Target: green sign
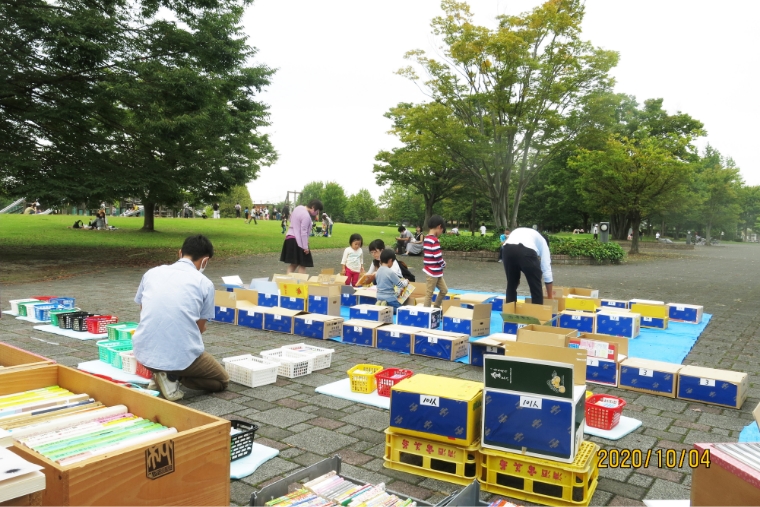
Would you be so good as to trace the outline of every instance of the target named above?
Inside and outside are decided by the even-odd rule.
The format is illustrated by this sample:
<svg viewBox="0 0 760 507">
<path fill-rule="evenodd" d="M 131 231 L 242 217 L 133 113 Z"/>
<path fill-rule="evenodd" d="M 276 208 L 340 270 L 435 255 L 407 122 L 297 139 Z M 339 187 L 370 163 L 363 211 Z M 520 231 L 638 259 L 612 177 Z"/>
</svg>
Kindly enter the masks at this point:
<svg viewBox="0 0 760 507">
<path fill-rule="evenodd" d="M 499 356 L 490 357 L 486 356 L 484 362 L 484 387 L 529 393 L 545 396 L 551 396 L 573 399 L 573 368 L 570 364 L 534 359 Z"/>
</svg>

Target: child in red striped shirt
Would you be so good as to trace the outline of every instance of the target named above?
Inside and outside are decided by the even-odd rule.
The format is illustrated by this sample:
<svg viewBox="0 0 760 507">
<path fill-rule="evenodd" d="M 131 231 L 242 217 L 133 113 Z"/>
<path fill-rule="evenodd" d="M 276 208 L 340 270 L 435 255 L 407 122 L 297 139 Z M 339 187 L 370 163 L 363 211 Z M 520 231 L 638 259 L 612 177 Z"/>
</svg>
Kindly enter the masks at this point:
<svg viewBox="0 0 760 507">
<path fill-rule="evenodd" d="M 425 238 L 423 244 L 423 270 L 426 275 L 426 293 L 424 307 L 430 307 L 432 302 L 432 297 L 436 288 L 438 288 L 438 295 L 434 306 L 439 309 L 448 291 L 447 286 L 443 277 L 443 270 L 446 264 L 442 257 L 442 252 L 438 237 L 445 232 L 444 227 L 444 221 L 442 217 L 438 215 L 434 215 L 428 220 L 429 234 Z"/>
</svg>

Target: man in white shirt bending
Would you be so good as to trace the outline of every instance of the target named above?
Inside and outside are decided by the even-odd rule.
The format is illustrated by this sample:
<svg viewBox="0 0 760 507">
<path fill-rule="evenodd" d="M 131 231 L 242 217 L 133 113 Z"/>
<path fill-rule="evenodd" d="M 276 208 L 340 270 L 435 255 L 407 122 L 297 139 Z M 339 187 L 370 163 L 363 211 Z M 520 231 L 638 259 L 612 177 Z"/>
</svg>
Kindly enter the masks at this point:
<svg viewBox="0 0 760 507">
<path fill-rule="evenodd" d="M 502 246 L 502 258 L 507 280 L 506 298 L 504 302 L 509 303 L 517 300 L 517 288 L 520 282 L 521 273 L 525 275 L 530 288 L 532 303 L 537 304 L 542 304 L 544 298 L 541 285 L 542 277 L 546 286 L 547 294 L 551 296 L 552 292 L 553 277 L 551 269 L 551 258 L 548 244 L 542 235 L 533 229 L 521 227 L 512 231 Z"/>
</svg>

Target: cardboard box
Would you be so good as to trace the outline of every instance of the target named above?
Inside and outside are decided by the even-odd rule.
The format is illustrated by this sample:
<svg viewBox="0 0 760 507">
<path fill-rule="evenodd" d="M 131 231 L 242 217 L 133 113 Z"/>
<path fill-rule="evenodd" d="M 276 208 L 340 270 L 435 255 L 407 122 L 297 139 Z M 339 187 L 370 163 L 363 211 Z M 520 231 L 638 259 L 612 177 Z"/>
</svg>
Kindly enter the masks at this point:
<svg viewBox="0 0 760 507">
<path fill-rule="evenodd" d="M 552 298 L 555 299 L 562 297 L 567 297 L 573 295 L 582 296 L 592 298 L 599 298 L 599 293 L 598 289 L 591 289 L 575 287 L 571 287 L 553 286 L 553 293 Z"/>
<path fill-rule="evenodd" d="M 468 350 L 469 336 L 464 334 L 436 330 L 420 329 L 415 334 L 412 354 L 442 359 L 450 361 L 454 361 L 468 355 Z"/>
<path fill-rule="evenodd" d="M 417 374 L 400 382 L 392 387 L 390 405 L 390 431 L 461 446 L 469 446 L 480 439 L 483 385 L 479 382 L 422 374 Z"/>
<path fill-rule="evenodd" d="M 403 306 L 397 309 L 397 324 L 407 326 L 417 327 L 431 329 L 437 329 L 440 325 L 442 318 L 442 312 L 440 308 L 417 306 Z"/>
<path fill-rule="evenodd" d="M 493 297 L 492 295 L 484 294 L 479 294 L 467 293 L 465 294 L 456 294 L 452 297 L 454 301 L 458 301 L 463 303 L 480 304 L 484 304 L 490 301 Z"/>
<path fill-rule="evenodd" d="M 393 322 L 393 308 L 389 306 L 363 305 L 357 305 L 350 308 L 350 319 L 369 320 L 392 324 Z"/>
<path fill-rule="evenodd" d="M 601 305 L 603 308 L 608 307 L 608 308 L 627 309 L 629 308 L 629 302 L 623 300 L 605 299 L 601 299 Z"/>
<path fill-rule="evenodd" d="M 247 301 L 242 301 L 238 303 L 237 313 L 238 311 L 238 325 L 255 329 L 264 330 L 264 315 L 268 308 L 255 305 Z"/>
<path fill-rule="evenodd" d="M 687 456 L 692 459 L 690 466 L 693 470 L 690 492 L 691 496 L 690 506 L 737 506 L 760 505 L 760 472 L 717 448 L 716 444 L 704 443 L 694 443 L 694 450 L 687 451 Z M 739 447 L 749 447 L 757 444 L 747 443 L 733 444 Z M 695 462 L 699 465 L 694 467 Z"/>
<path fill-rule="evenodd" d="M 670 321 L 687 322 L 697 324 L 702 322 L 703 310 L 703 306 L 695 305 L 669 303 L 667 304 L 668 310 L 668 317 Z"/>
<path fill-rule="evenodd" d="M 341 286 L 335 285 L 312 285 L 309 290 L 307 302 L 307 308 L 310 313 L 320 314 L 334 316 L 340 316 L 341 298 Z"/>
<path fill-rule="evenodd" d="M 377 329 L 376 348 L 406 354 L 412 354 L 413 350 L 414 338 L 415 333 L 423 330 L 412 327 L 396 325 L 387 325 Z"/>
<path fill-rule="evenodd" d="M 501 333 L 496 334 L 470 342 L 470 355 L 469 353 L 470 364 L 474 366 L 483 367 L 484 361 L 483 359 L 486 354 L 499 355 L 505 355 L 505 350 L 504 343 L 508 341 L 515 341 L 517 336 Z"/>
<path fill-rule="evenodd" d="M 270 293 L 263 293 L 259 292 L 258 305 L 264 307 L 280 307 L 280 298 L 278 294 Z"/>
<path fill-rule="evenodd" d="M 411 295 L 412 297 L 424 299 L 426 294 L 426 283 L 418 282 L 409 282 L 413 289 Z"/>
<path fill-rule="evenodd" d="M 61 365 L 47 365 L 0 375 L 0 395 L 57 385 L 76 393 L 86 393 L 108 406 L 126 405 L 131 413 L 176 429 L 178 433 L 143 444 L 139 444 L 63 467 L 22 444 L 14 444 L 13 451 L 24 459 L 42 467 L 46 478 L 45 489 L 42 493 L 42 505 L 230 505 L 230 423 L 226 420 L 118 385 Z M 152 479 L 149 475 L 161 471 L 165 472 Z"/>
<path fill-rule="evenodd" d="M 358 289 L 354 292 L 357 297 L 358 304 L 363 304 L 372 305 L 376 304 L 377 300 L 377 293 L 376 289 Z"/>
<path fill-rule="evenodd" d="M 592 333 L 596 333 L 597 319 L 597 315 L 594 313 L 579 311 L 566 310 L 558 316 L 558 325 L 564 328 L 571 328 L 576 329 L 581 332 Z"/>
<path fill-rule="evenodd" d="M 279 307 L 274 307 L 272 308 L 268 308 L 264 314 L 264 329 L 266 330 L 284 333 L 293 334 L 294 321 L 296 316 L 305 312 Z"/>
<path fill-rule="evenodd" d="M 619 375 L 619 364 L 628 357 L 628 339 L 613 336 L 583 333 L 577 338 L 571 338 L 569 348 L 579 348 L 587 351 L 586 381 L 592 383 L 617 387 Z"/>
<path fill-rule="evenodd" d="M 601 299 L 570 295 L 572 296 L 564 298 L 565 306 L 565 310 L 581 311 L 586 312 L 596 312 L 601 306 Z"/>
<path fill-rule="evenodd" d="M 637 299 L 631 299 L 629 302 L 629 310 L 632 304 L 642 304 L 660 306 L 666 304 L 662 301 L 651 300 Z"/>
<path fill-rule="evenodd" d="M 565 347 L 568 345 L 569 335 L 561 332 L 553 332 L 526 330 L 524 332 L 522 327 L 518 332 L 516 341 L 520 342 L 541 345 L 545 345 L 557 347 Z"/>
<path fill-rule="evenodd" d="M 343 322 L 342 337 L 343 343 L 347 343 L 376 348 L 377 329 L 387 324 L 383 322 L 357 319 L 351 319 Z"/>
<path fill-rule="evenodd" d="M 491 318 L 491 304 L 472 304 L 470 309 L 460 306 L 452 305 L 443 311 L 443 330 L 451 332 L 467 334 L 469 336 L 484 336 L 490 334 Z M 452 301 L 458 302 L 463 300 L 457 298 Z"/>
<path fill-rule="evenodd" d="M 622 389 L 676 398 L 678 375 L 683 365 L 630 357 L 620 363 L 620 370 L 618 387 Z"/>
<path fill-rule="evenodd" d="M 637 313 L 644 316 L 659 318 L 668 318 L 668 307 L 663 304 L 632 303 L 628 309 L 633 313 Z"/>
<path fill-rule="evenodd" d="M 504 305 L 502 313 L 503 327 L 502 332 L 509 334 L 517 334 L 518 329 L 526 325 L 532 324 L 545 325 L 550 324 L 553 318 L 552 313 L 552 307 L 547 305 L 524 304 L 520 304 L 513 302 Z"/>
<path fill-rule="evenodd" d="M 505 302 L 506 296 L 498 296 L 493 299 L 491 303 L 492 305 L 492 311 L 502 313 Z"/>
<path fill-rule="evenodd" d="M 580 335 L 578 329 L 558 327 L 532 324 L 521 327 L 517 333 L 518 340 L 521 335 L 525 335 L 529 331 L 536 332 L 547 333 L 569 337 L 576 337 Z"/>
<path fill-rule="evenodd" d="M 628 338 L 633 339 L 640 335 L 641 315 L 634 313 L 623 313 L 613 310 L 602 310 L 596 314 L 596 333 Z"/>
<path fill-rule="evenodd" d="M 357 291 L 353 287 L 346 285 L 340 287 L 341 295 L 341 306 L 348 307 L 354 306 L 358 304 L 358 296 L 354 293 Z"/>
<path fill-rule="evenodd" d="M 484 388 L 484 405 L 482 437 L 482 447 L 568 463 L 572 463 L 583 441 L 583 434 L 585 426 L 585 386 L 569 386 L 569 391 L 574 395 L 569 398 L 530 394 L 517 391 L 506 391 L 489 388 Z"/>
<path fill-rule="evenodd" d="M 309 281 L 310 275 L 303 273 L 298 273 L 294 272 L 287 274 L 275 274 L 271 277 L 273 282 L 277 282 L 282 281 L 282 282 L 291 283 L 291 281 L 298 283 L 305 283 Z"/>
<path fill-rule="evenodd" d="M 290 296 L 285 296 L 281 295 L 279 299 L 279 306 L 286 309 L 300 311 L 308 311 L 308 300 L 305 298 Z"/>
<path fill-rule="evenodd" d="M 677 397 L 681 399 L 696 401 L 740 409 L 747 397 L 749 385 L 747 373 L 715 369 L 688 365 L 682 367 L 679 373 Z"/>
<path fill-rule="evenodd" d="M 663 318 L 659 318 L 646 316 L 641 316 L 641 328 L 666 329 L 668 328 L 669 320 L 667 317 Z"/>
<path fill-rule="evenodd" d="M 236 308 L 239 308 L 238 304 L 241 302 L 253 303 L 251 304 L 258 306 L 258 291 L 246 289 L 236 288 L 232 290 L 235 295 Z"/>
<path fill-rule="evenodd" d="M 506 358 L 502 358 L 506 361 L 515 360 L 519 363 L 515 368 L 515 372 L 524 366 L 523 363 L 536 364 L 542 364 L 548 361 L 570 365 L 572 371 L 566 380 L 577 385 L 586 385 L 587 352 L 580 349 L 541 344 L 521 342 L 519 336 L 517 342 L 505 342 L 504 345 Z M 486 378 L 485 383 L 486 387 L 516 391 L 524 391 L 526 387 L 511 383 L 507 384 L 500 380 L 492 378 Z M 569 394 L 558 393 L 550 386 L 546 384 L 546 380 L 537 373 L 538 385 L 537 391 L 526 391 L 551 396 L 569 396 Z M 486 356 L 486 365 L 490 356 Z"/>
<path fill-rule="evenodd" d="M 339 338 L 342 334 L 343 318 L 330 315 L 316 314 L 312 313 L 308 314 L 295 316 L 293 334 L 295 335 L 319 339 Z"/>
<path fill-rule="evenodd" d="M 216 290 L 214 298 L 214 302 L 215 314 L 213 321 L 233 324 L 237 325 L 236 296 L 234 292 L 222 291 Z"/>
<path fill-rule="evenodd" d="M 56 363 L 53 360 L 13 346 L 6 343 L 0 342 L 0 366 L 3 366 L 0 370 L 0 375 L 16 371 Z"/>
<path fill-rule="evenodd" d="M 557 299 L 548 298 L 544 297 L 542 305 L 553 307 L 552 308 L 552 312 L 553 316 L 558 314 L 566 309 L 566 298 L 562 297 Z M 532 297 L 525 297 L 525 304 L 532 304 Z"/>
</svg>

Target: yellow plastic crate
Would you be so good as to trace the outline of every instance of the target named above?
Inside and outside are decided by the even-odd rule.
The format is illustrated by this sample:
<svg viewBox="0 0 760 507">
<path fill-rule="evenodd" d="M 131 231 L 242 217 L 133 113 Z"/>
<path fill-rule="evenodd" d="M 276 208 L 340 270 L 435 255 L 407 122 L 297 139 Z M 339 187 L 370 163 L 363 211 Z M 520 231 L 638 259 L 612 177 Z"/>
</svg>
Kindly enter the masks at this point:
<svg viewBox="0 0 760 507">
<path fill-rule="evenodd" d="M 633 303 L 630 309 L 631 313 L 635 313 L 639 314 L 643 317 L 648 317 L 664 319 L 669 318 L 669 308 L 665 305 L 653 305 L 651 304 Z"/>
<path fill-rule="evenodd" d="M 575 298 L 565 298 L 565 310 L 570 310 L 590 312 L 596 312 L 601 306 L 601 301 L 597 299 Z"/>
<path fill-rule="evenodd" d="M 348 373 L 352 392 L 356 392 L 366 394 L 370 394 L 376 390 L 376 383 L 375 374 L 384 369 L 383 366 L 368 364 L 359 364 L 348 370 Z"/>
<path fill-rule="evenodd" d="M 468 485 L 479 476 L 480 458 L 479 452 L 480 442 L 478 441 L 467 447 L 453 445 L 403 434 L 395 433 L 387 429 L 384 462 L 384 467 L 421 476 L 462 485 Z"/>
<path fill-rule="evenodd" d="M 581 445 L 574 462 L 569 464 L 544 459 L 528 457 L 517 454 L 502 452 L 483 448 L 480 452 L 481 460 L 480 481 L 483 491 L 545 505 L 555 506 L 588 505 L 598 484 L 598 456 L 599 446 L 586 440 Z"/>
</svg>

